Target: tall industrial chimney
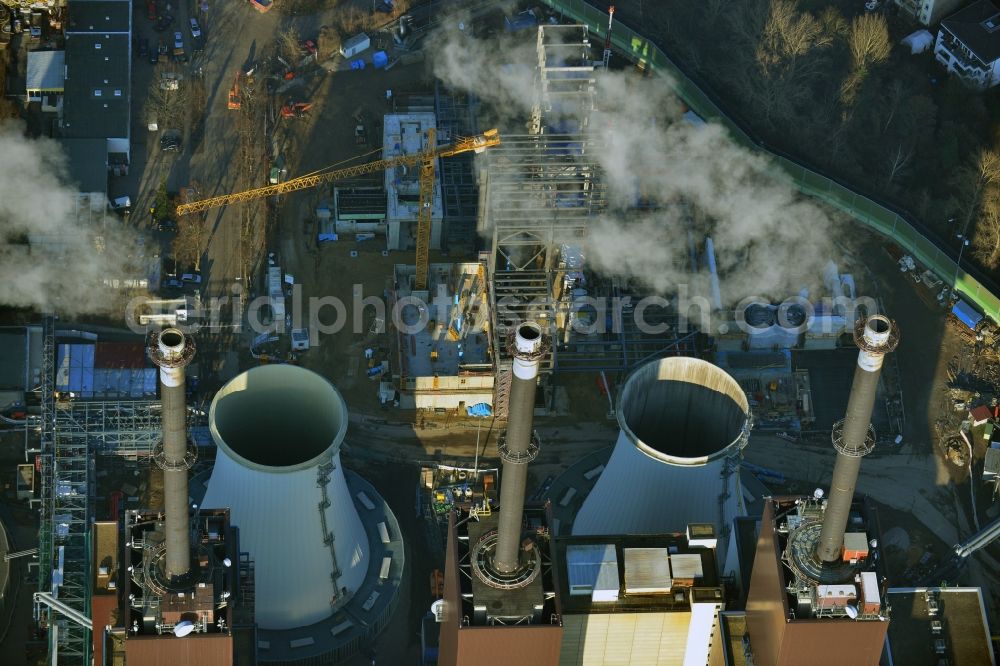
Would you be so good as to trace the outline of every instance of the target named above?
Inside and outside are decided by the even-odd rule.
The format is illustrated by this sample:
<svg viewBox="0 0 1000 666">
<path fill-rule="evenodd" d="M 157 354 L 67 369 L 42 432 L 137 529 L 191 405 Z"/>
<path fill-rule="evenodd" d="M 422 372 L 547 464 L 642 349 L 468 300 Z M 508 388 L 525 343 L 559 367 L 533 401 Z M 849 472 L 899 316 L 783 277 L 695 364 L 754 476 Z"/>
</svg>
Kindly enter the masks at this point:
<svg viewBox="0 0 1000 666">
<path fill-rule="evenodd" d="M 178 580 L 190 572 L 190 549 L 188 496 L 188 470 L 194 461 L 194 455 L 190 454 L 186 435 L 185 368 L 195 355 L 194 339 L 174 327 L 151 333 L 148 351 L 150 357 L 159 368 L 162 407 L 163 439 L 154 452 L 154 459 L 163 471 L 164 481 L 165 543 L 165 572 L 168 580 Z"/>
<path fill-rule="evenodd" d="M 841 559 L 845 531 L 858 477 L 862 457 L 874 449 L 875 439 L 871 418 L 884 355 L 894 350 L 899 342 L 899 333 L 895 323 L 881 314 L 859 319 L 855 326 L 854 339 L 860 350 L 845 418 L 834 426 L 832 433 L 833 444 L 838 453 L 824 515 L 821 534 L 816 546 L 816 556 L 822 562 L 833 562 Z"/>
<path fill-rule="evenodd" d="M 527 465 L 537 454 L 538 442 L 533 433 L 533 414 L 539 361 L 545 351 L 542 330 L 538 324 L 528 321 L 516 329 L 512 347 L 513 359 L 513 375 L 509 401 L 508 419 L 506 431 L 498 441 L 499 454 L 503 462 L 500 496 L 500 512 L 496 548 L 494 552 L 493 565 L 499 574 L 509 574 L 517 571 L 520 567 L 519 557 L 523 508 L 527 479 Z"/>
</svg>

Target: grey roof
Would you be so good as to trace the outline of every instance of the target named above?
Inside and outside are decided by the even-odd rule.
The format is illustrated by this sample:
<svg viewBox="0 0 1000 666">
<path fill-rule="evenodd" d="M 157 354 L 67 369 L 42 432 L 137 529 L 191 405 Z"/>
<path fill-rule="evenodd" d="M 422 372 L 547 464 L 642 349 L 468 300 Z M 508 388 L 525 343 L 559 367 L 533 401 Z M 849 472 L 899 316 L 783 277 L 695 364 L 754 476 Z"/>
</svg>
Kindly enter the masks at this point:
<svg viewBox="0 0 1000 666">
<path fill-rule="evenodd" d="M 26 389 L 26 332 L 24 328 L 18 327 L 0 329 L 0 389 L 17 389 L 22 391 Z"/>
<path fill-rule="evenodd" d="M 62 91 L 64 86 L 64 61 L 65 51 L 29 51 L 27 55 L 26 86 L 26 91 Z"/>
<path fill-rule="evenodd" d="M 129 104 L 129 66 L 131 58 L 130 39 L 127 34 L 74 34 L 66 36 L 66 55 L 67 71 L 64 100 L 64 135 L 73 138 L 125 138 L 129 136 L 130 113 Z"/>
<path fill-rule="evenodd" d="M 979 59 L 988 64 L 1000 58 L 1000 7 L 991 0 L 979 0 L 942 21 L 941 26 L 951 33 L 974 53 Z"/>
<path fill-rule="evenodd" d="M 131 3 L 127 0 L 71 0 L 68 4 L 68 18 L 66 32 L 71 33 L 87 32 L 98 33 L 130 32 Z"/>
<path fill-rule="evenodd" d="M 78 139 L 62 139 L 61 144 L 67 156 L 70 182 L 74 184 L 79 192 L 100 192 L 106 194 L 108 181 L 107 170 L 107 141 L 103 138 L 96 138 L 88 139 L 80 138 Z"/>
</svg>

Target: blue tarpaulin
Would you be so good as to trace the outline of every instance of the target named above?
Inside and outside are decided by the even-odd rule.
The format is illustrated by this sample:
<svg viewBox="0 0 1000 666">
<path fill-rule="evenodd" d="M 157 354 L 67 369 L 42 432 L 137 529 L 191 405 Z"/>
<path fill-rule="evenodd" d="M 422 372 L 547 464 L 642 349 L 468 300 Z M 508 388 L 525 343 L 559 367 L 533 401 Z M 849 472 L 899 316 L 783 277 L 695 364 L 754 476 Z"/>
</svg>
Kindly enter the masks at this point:
<svg viewBox="0 0 1000 666">
<path fill-rule="evenodd" d="M 473 417 L 485 418 L 489 417 L 493 414 L 491 405 L 484 403 L 478 403 L 467 407 L 467 415 Z"/>
<path fill-rule="evenodd" d="M 972 330 L 975 330 L 979 322 L 983 319 L 983 315 L 978 312 L 969 304 L 960 298 L 955 303 L 952 309 L 952 314 Z"/>
<path fill-rule="evenodd" d="M 376 51 L 372 57 L 372 63 L 375 68 L 384 68 L 388 62 L 388 58 L 387 54 L 383 51 Z"/>
</svg>

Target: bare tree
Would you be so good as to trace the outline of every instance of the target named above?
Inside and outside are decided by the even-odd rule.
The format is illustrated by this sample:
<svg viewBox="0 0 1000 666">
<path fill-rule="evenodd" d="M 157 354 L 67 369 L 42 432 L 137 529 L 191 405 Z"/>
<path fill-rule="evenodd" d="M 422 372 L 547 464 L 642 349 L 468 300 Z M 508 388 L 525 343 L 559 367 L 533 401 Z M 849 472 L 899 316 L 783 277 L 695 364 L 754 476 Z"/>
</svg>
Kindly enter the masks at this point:
<svg viewBox="0 0 1000 666">
<path fill-rule="evenodd" d="M 895 180 L 905 174 L 910 166 L 915 151 L 912 145 L 904 145 L 900 142 L 895 151 L 891 152 L 887 160 L 887 170 L 885 184 L 886 188 L 892 187 Z"/>
<path fill-rule="evenodd" d="M 173 255 L 180 264 L 193 266 L 195 270 L 200 270 L 200 263 L 205 247 L 205 233 L 206 225 L 200 214 L 192 214 L 181 217 L 178 221 L 178 231 L 172 243 Z"/>
<path fill-rule="evenodd" d="M 888 58 L 891 48 L 886 20 L 882 14 L 866 13 L 855 18 L 851 25 L 848 42 L 855 71 L 867 71 L 871 65 L 883 62 Z"/>
<path fill-rule="evenodd" d="M 169 68 L 158 66 L 154 70 L 145 104 L 146 116 L 156 116 L 160 127 L 182 129 L 191 101 L 190 88 L 183 75 Z"/>
<path fill-rule="evenodd" d="M 293 25 L 280 32 L 276 39 L 277 50 L 280 56 L 289 63 L 293 67 L 300 60 L 302 51 L 300 34 Z"/>
</svg>

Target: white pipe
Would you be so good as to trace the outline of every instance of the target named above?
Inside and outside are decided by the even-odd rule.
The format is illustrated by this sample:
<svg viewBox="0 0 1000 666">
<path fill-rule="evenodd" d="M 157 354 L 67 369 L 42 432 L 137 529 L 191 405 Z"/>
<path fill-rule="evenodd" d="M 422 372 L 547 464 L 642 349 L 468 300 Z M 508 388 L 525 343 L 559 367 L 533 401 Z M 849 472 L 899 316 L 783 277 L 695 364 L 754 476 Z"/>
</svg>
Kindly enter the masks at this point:
<svg viewBox="0 0 1000 666">
<path fill-rule="evenodd" d="M 712 238 L 707 237 L 705 243 L 705 248 L 710 275 L 710 284 L 713 309 L 718 310 L 722 310 L 722 305 L 721 292 L 714 249 L 714 244 Z"/>
<path fill-rule="evenodd" d="M 62 615 L 75 622 L 88 630 L 92 628 L 92 622 L 90 618 L 53 597 L 51 593 L 43 592 L 36 592 L 33 599 L 38 603 L 42 603 L 57 611 Z M 51 627 L 55 625 L 50 622 Z"/>
</svg>

